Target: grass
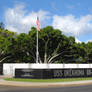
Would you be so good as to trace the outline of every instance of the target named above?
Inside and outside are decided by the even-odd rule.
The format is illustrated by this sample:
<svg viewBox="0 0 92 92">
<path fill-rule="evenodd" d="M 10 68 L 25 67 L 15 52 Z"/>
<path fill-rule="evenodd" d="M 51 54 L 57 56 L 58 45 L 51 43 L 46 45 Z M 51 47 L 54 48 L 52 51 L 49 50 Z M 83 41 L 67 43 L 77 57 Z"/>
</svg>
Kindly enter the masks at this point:
<svg viewBox="0 0 92 92">
<path fill-rule="evenodd" d="M 4 80 L 10 81 L 14 81 L 27 82 L 46 82 L 47 83 L 52 82 L 50 83 L 57 82 L 66 82 L 79 81 L 92 80 L 92 77 L 88 77 L 90 78 L 70 78 L 56 79 L 30 79 L 16 78 L 5 78 Z"/>
</svg>

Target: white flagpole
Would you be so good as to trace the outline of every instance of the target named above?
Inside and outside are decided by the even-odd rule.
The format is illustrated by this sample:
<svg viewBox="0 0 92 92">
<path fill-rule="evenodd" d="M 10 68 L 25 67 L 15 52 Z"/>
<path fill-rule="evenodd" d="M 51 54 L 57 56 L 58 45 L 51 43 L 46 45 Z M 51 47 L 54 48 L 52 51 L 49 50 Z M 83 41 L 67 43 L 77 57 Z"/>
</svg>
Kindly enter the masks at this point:
<svg viewBox="0 0 92 92">
<path fill-rule="evenodd" d="M 38 61 L 38 29 L 37 31 L 37 35 L 36 39 L 37 37 L 36 42 L 36 63 L 40 63 Z"/>
</svg>

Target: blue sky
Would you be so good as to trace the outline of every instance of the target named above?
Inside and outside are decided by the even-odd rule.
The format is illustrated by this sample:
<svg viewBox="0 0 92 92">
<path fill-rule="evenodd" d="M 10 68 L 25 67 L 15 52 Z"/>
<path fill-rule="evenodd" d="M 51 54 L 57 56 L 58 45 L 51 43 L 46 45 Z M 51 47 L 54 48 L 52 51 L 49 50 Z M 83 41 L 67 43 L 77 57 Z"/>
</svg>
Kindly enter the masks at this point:
<svg viewBox="0 0 92 92">
<path fill-rule="evenodd" d="M 36 20 L 36 15 L 40 15 L 39 16 L 41 23 L 42 27 L 49 25 L 54 26 L 52 27 L 57 28 L 63 31 L 63 33 L 70 36 L 71 35 L 75 37 L 77 41 L 82 41 L 86 42 L 88 41 L 92 41 L 92 0 L 1 0 L 0 3 L 0 21 L 1 21 L 5 23 L 5 27 L 10 30 L 13 31 L 20 32 L 18 33 L 24 32 L 28 32 L 28 31 L 32 26 L 36 26 L 35 22 Z M 24 26 L 21 28 L 19 27 Z"/>
</svg>

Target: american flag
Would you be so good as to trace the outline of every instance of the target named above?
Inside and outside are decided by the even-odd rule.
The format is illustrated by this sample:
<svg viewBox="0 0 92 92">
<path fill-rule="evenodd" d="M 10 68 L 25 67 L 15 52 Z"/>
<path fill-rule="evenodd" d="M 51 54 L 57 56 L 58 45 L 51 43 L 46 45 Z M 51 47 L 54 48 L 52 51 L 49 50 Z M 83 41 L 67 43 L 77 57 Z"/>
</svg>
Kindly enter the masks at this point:
<svg viewBox="0 0 92 92">
<path fill-rule="evenodd" d="M 37 21 L 36 22 L 37 26 L 37 30 L 40 31 L 40 22 L 38 17 L 37 16 Z"/>
</svg>

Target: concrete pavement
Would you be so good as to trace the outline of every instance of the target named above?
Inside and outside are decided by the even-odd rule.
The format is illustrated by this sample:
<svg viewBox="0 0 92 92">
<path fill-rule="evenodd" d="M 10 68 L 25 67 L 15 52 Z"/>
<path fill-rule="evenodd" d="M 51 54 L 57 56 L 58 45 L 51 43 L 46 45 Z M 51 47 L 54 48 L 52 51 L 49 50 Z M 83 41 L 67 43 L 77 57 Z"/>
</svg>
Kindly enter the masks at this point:
<svg viewBox="0 0 92 92">
<path fill-rule="evenodd" d="M 47 88 L 49 87 L 45 88 L 40 88 L 26 87 L 21 87 L 7 86 L 0 86 L 0 92 L 92 92 L 92 85 L 83 85 L 85 86 L 80 86 L 66 87 L 51 87 Z"/>
</svg>

